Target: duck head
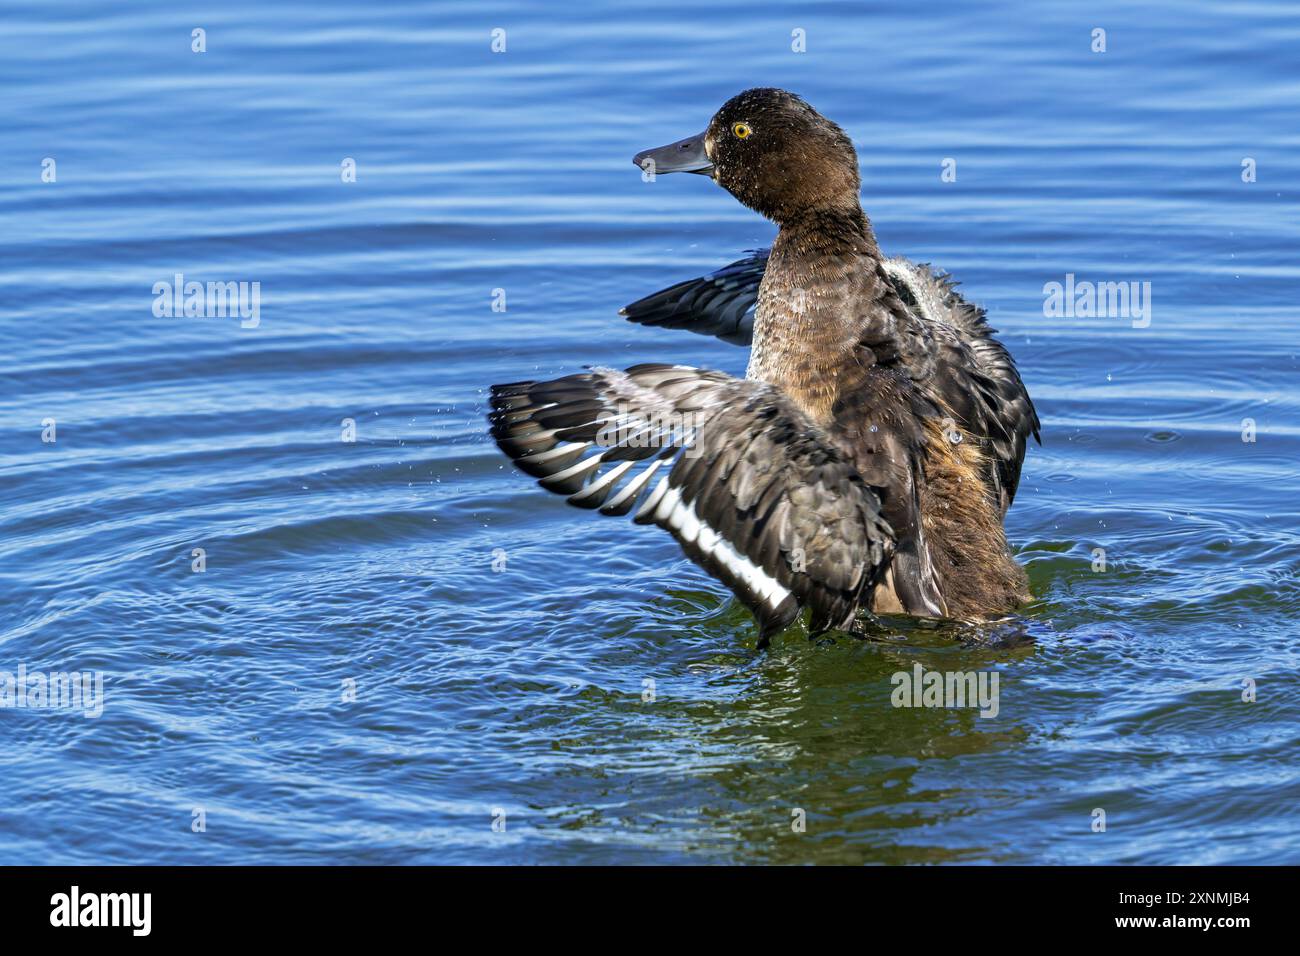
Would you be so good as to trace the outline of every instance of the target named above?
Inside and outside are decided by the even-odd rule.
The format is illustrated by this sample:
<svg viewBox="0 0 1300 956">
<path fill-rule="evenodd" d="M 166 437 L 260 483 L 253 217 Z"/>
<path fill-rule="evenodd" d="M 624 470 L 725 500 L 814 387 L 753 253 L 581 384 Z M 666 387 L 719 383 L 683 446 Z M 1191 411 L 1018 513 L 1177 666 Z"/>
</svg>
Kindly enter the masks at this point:
<svg viewBox="0 0 1300 956">
<path fill-rule="evenodd" d="M 632 162 L 652 173 L 688 172 L 708 175 L 745 205 L 779 224 L 810 211 L 829 209 L 857 209 L 860 183 L 856 153 L 849 138 L 838 125 L 823 116 L 798 96 L 777 88 L 755 88 L 736 95 L 722 106 L 703 133 L 636 154 Z"/>
</svg>

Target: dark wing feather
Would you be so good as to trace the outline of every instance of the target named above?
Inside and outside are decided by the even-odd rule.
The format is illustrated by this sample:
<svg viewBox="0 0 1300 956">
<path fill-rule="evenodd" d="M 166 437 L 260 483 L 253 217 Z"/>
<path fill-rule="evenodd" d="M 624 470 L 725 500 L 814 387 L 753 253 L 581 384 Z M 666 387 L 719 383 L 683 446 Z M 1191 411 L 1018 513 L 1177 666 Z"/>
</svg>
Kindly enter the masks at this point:
<svg viewBox="0 0 1300 956">
<path fill-rule="evenodd" d="M 501 449 L 524 471 L 577 506 L 622 516 L 640 504 L 634 520 L 668 529 L 691 559 L 728 585 L 758 619 L 762 642 L 791 623 L 805 604 L 812 608 L 814 630 L 847 626 L 859 604 L 869 604 L 871 592 L 893 553 L 893 535 L 880 513 L 880 501 L 832 439 L 772 386 L 699 369 L 656 364 L 636 366 L 625 371 L 601 369 L 548 382 L 523 382 L 492 387 L 491 433 Z"/>
<path fill-rule="evenodd" d="M 770 250 L 761 249 L 706 276 L 684 281 L 626 306 L 619 312 L 638 324 L 688 330 L 700 334 L 715 336 L 729 343 L 748 346 L 751 342 L 753 331 L 753 311 Z"/>
<path fill-rule="evenodd" d="M 935 274 L 928 265 L 911 263 L 902 258 L 885 261 L 885 269 L 904 304 L 929 325 L 936 365 L 931 369 L 934 390 L 987 452 L 991 466 L 987 477 L 1004 513 L 1015 498 L 1029 435 L 1040 441 L 1040 421 L 1008 349 L 993 337 L 997 330 L 987 324 L 984 310 L 964 300 L 947 274 Z"/>
<path fill-rule="evenodd" d="M 916 388 L 903 368 L 865 367 L 857 381 L 848 383 L 842 398 L 836 404 L 830 430 L 848 450 L 857 473 L 877 491 L 882 501 L 882 514 L 895 534 L 896 546 L 887 582 L 904 611 L 915 616 L 940 618 L 948 615 L 948 606 L 941 589 L 927 539 L 920 500 L 923 452 L 927 441 L 924 420 L 935 416 L 937 407 Z"/>
</svg>

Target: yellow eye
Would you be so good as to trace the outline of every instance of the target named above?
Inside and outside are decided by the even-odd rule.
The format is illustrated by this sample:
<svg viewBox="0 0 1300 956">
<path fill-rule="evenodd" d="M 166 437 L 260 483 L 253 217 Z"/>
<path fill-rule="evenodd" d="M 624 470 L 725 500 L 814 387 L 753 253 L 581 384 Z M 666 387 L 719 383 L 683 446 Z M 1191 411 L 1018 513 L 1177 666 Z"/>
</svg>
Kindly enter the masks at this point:
<svg viewBox="0 0 1300 956">
<path fill-rule="evenodd" d="M 737 123 L 733 125 L 732 130 L 733 134 L 738 138 L 743 140 L 749 137 L 752 132 L 751 127 L 744 123 Z"/>
</svg>

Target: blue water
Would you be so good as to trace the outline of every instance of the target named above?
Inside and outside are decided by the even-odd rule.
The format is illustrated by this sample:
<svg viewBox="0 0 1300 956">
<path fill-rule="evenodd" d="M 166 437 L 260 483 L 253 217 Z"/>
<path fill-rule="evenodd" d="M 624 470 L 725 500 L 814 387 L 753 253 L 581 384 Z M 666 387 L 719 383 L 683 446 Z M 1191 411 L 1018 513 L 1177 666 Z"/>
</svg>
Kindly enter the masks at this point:
<svg viewBox="0 0 1300 956">
<path fill-rule="evenodd" d="M 106 696 L 97 718 L 69 708 L 0 708 L 0 863 L 1300 862 L 1297 639 L 1300 635 L 1300 404 L 1297 177 L 1300 173 L 1300 11 L 1291 3 L 803 4 L 784 11 L 766 4 L 267 4 L 232 0 L 219 4 L 57 3 L 7 11 L 0 35 L 0 609 L 0 670 L 99 672 Z M 630 326 L 615 313 L 624 303 L 770 242 L 774 229 L 701 176 L 641 181 L 631 154 L 699 130 L 726 97 L 755 84 L 792 88 L 849 130 L 860 152 L 866 206 L 885 249 L 952 270 L 1012 348 L 1044 422 L 1007 527 L 1037 595 L 1010 639 L 907 627 L 817 644 L 796 628 L 759 654 L 752 619 L 659 532 L 569 509 L 511 468 L 485 437 L 486 386 L 602 365 L 666 360 L 743 372 L 745 351 L 695 335 Z M 998 672 L 1000 713 L 891 707 L 892 673 L 924 667 Z M 1151 320 L 1044 316 L 1043 286 L 1070 273 L 1081 280 L 1151 282 Z M 185 279 L 260 282 L 260 320 L 155 316 L 153 285 Z M 206 29 L 206 53 L 191 52 L 193 28 Z"/>
</svg>

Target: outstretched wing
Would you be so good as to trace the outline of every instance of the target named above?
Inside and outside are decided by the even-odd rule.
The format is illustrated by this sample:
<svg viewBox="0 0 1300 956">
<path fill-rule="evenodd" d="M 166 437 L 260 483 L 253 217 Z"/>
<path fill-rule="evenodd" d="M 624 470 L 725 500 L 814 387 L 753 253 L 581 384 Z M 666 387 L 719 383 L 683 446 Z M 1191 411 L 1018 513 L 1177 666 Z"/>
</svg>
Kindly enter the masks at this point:
<svg viewBox="0 0 1300 956">
<path fill-rule="evenodd" d="M 619 313 L 639 324 L 686 330 L 716 337 L 733 344 L 745 346 L 751 344 L 753 332 L 753 310 L 757 300 L 759 287 L 768 261 L 769 249 L 761 249 L 706 276 L 685 281 L 625 306 Z"/>
<path fill-rule="evenodd" d="M 829 437 L 772 386 L 691 367 L 649 364 L 622 370 L 599 369 L 547 382 L 523 382 L 492 387 L 491 434 L 504 453 L 548 490 L 566 495 L 570 504 L 622 516 L 639 505 L 634 521 L 658 525 L 671 533 L 692 560 L 728 585 L 758 619 L 762 646 L 810 605 L 814 630 L 848 626 L 859 603 L 869 603 L 870 594 L 893 553 L 893 534 L 880 513 L 880 501 Z"/>
<path fill-rule="evenodd" d="M 885 269 L 903 303 L 929 326 L 936 361 L 932 387 L 988 452 L 989 465 L 988 481 L 1005 514 L 1017 492 L 1028 436 L 1039 442 L 1040 421 L 1010 353 L 993 335 L 998 331 L 987 324 L 984 310 L 964 300 L 947 274 L 935 274 L 928 265 L 897 258 L 884 261 Z"/>
</svg>

